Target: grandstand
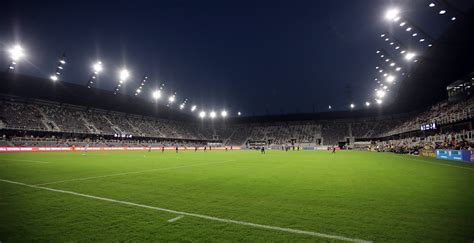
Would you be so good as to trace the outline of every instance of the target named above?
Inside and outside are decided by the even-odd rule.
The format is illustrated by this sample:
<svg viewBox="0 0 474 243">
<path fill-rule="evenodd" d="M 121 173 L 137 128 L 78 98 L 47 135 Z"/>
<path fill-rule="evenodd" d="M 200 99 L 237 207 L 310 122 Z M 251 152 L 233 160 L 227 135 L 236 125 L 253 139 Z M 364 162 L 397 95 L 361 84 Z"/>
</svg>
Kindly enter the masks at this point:
<svg viewBox="0 0 474 243">
<path fill-rule="evenodd" d="M 69 61 L 64 53 L 59 59 L 54 73 L 48 77 L 21 72 L 23 49 L 18 45 L 9 49 L 8 70 L 0 73 L 0 212 L 0 242 L 47 241 L 110 241 L 275 242 L 332 241 L 367 242 L 379 241 L 412 242 L 471 242 L 474 238 L 474 165 L 474 31 L 474 7 L 461 11 L 445 1 L 434 1 L 427 6 L 450 23 L 436 38 L 405 17 L 404 12 L 391 7 L 384 16 L 392 31 L 379 34 L 386 47 L 377 49 L 376 83 L 368 98 L 353 97 L 349 87 L 348 92 L 317 106 L 329 108 L 302 112 L 255 114 L 227 107 L 218 109 L 208 103 L 200 105 L 178 89 L 157 81 L 152 88 L 147 74 L 130 91 L 124 88 L 132 72 L 120 66 L 117 82 L 98 87 L 97 80 L 105 71 L 100 60 L 94 63 L 87 83 L 63 79 Z M 274 99 L 261 107 L 279 102 L 298 103 L 280 98 L 275 88 Z M 215 98 L 210 91 L 199 97 L 204 103 Z M 324 93 L 327 88 L 317 83 L 318 92 Z M 408 36 L 402 37 L 394 28 L 400 28 Z"/>
</svg>

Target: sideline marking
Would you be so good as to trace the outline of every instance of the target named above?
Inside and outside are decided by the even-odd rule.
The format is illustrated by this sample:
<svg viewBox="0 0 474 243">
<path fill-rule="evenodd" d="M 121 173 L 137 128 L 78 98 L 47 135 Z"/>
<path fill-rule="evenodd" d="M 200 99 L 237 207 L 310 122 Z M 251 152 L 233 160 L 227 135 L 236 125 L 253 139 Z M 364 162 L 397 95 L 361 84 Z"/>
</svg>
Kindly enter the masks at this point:
<svg viewBox="0 0 474 243">
<path fill-rule="evenodd" d="M 192 167 L 207 165 L 216 164 L 226 163 L 231 162 L 236 160 L 227 160 L 225 161 L 215 162 L 205 163 L 201 163 L 197 164 L 187 165 L 172 167 L 153 169 L 148 170 L 136 171 L 119 173 L 106 175 L 89 177 L 77 178 L 63 180 L 44 183 L 36 184 L 36 186 L 41 186 L 53 184 L 57 184 L 66 182 L 77 181 L 81 181 L 95 179 L 111 177 L 127 175 L 132 174 L 146 173 L 149 172 L 162 171 L 176 169 Z"/>
<path fill-rule="evenodd" d="M 407 156 L 396 155 L 397 157 L 404 158 L 415 161 L 418 161 L 426 163 L 438 165 L 443 166 L 453 167 L 458 168 L 470 170 L 473 170 L 474 172 L 474 168 L 459 166 L 448 164 L 434 162 L 422 160 L 422 159 L 411 158 Z"/>
<path fill-rule="evenodd" d="M 184 215 L 179 215 L 181 216 L 178 216 L 174 218 L 167 220 L 167 222 L 174 222 L 184 217 Z"/>
<path fill-rule="evenodd" d="M 69 191 L 33 185 L 23 183 L 9 180 L 0 179 L 0 181 L 7 183 L 19 185 L 32 188 L 45 190 L 55 192 L 72 195 L 93 199 L 101 201 L 105 201 L 120 204 L 137 207 L 149 209 L 157 211 L 167 212 L 173 214 L 193 217 L 226 223 L 232 224 L 241 225 L 257 228 L 290 233 L 299 234 L 337 240 L 353 242 L 365 242 L 367 243 L 372 241 L 370 241 L 347 237 L 309 231 L 275 226 L 254 223 L 229 219 L 221 218 L 199 214 L 186 212 L 163 208 L 142 204 L 125 201 L 118 200 L 102 197 Z"/>
<path fill-rule="evenodd" d="M 2 158 L 0 158 L 0 160 L 7 161 L 15 161 L 24 162 L 39 163 L 49 163 L 51 162 L 43 161 L 32 160 L 18 159 Z"/>
</svg>

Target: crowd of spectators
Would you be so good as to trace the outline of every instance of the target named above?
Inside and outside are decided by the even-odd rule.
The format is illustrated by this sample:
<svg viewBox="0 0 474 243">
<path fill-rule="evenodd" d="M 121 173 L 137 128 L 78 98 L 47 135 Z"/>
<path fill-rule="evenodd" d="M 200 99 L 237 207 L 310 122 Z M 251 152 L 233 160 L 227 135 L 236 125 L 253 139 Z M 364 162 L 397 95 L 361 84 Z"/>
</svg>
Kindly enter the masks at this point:
<svg viewBox="0 0 474 243">
<path fill-rule="evenodd" d="M 355 138 L 380 138 L 411 131 L 418 130 L 421 124 L 431 121 L 435 121 L 439 124 L 459 121 L 465 119 L 471 119 L 474 111 L 474 99 L 470 99 L 452 104 L 447 102 L 438 103 L 426 111 L 409 115 L 371 118 L 328 120 L 281 121 L 237 123 L 228 122 L 200 122 L 196 120 L 184 121 L 142 116 L 84 107 L 49 102 L 7 101 L 1 101 L 0 116 L 0 128 L 12 130 L 42 131 L 97 135 L 103 136 L 124 135 L 147 139 L 154 138 L 159 141 L 176 139 L 181 140 L 220 141 L 227 145 L 241 145 L 256 141 L 262 141 L 269 145 L 306 144 L 313 146 L 326 145 L 336 145 L 340 142 L 353 142 Z M 420 144 L 411 142 L 406 139 L 398 142 L 379 144 L 383 151 L 388 147 L 409 149 Z M 55 139 L 56 143 L 68 145 L 77 141 Z M 438 140 L 433 146 L 442 146 Z M 103 140 L 93 142 L 103 144 Z M 43 142 L 53 144 L 52 140 Z"/>
<path fill-rule="evenodd" d="M 469 99 L 457 102 L 450 102 L 446 101 L 440 102 L 434 105 L 427 110 L 419 113 L 411 118 L 402 123 L 400 123 L 392 129 L 388 130 L 384 133 L 381 134 L 381 136 L 388 136 L 407 132 L 419 130 L 421 125 L 424 124 L 434 122 L 439 125 L 454 123 L 460 121 L 474 118 L 474 96 L 469 98 Z"/>
<path fill-rule="evenodd" d="M 413 137 L 401 139 L 375 142 L 368 148 L 379 152 L 391 152 L 400 153 L 419 154 L 421 150 L 429 151 L 433 151 L 437 149 L 462 150 L 470 150 L 474 148 L 474 141 L 473 134 L 469 131 L 462 131 L 456 133 L 452 132 L 444 134 L 438 134 L 421 138 L 419 137 Z"/>
</svg>

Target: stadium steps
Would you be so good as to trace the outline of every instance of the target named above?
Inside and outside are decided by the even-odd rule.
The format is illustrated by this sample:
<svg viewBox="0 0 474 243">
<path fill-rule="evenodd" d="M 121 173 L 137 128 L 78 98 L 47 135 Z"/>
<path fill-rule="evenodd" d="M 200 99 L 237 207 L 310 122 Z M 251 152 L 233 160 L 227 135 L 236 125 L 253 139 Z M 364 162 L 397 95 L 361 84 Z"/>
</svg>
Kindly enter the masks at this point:
<svg viewBox="0 0 474 243">
<path fill-rule="evenodd" d="M 61 130 L 57 124 L 56 123 L 56 122 L 48 118 L 47 116 L 42 109 L 38 108 L 35 109 L 40 113 L 40 114 L 42 117 L 41 121 L 48 131 L 61 131 Z"/>
<path fill-rule="evenodd" d="M 100 132 L 100 130 L 98 129 L 90 122 L 84 117 L 83 113 L 80 113 L 80 120 L 82 120 L 84 122 L 85 126 L 88 130 L 90 132 L 95 134 L 99 134 Z"/>
</svg>

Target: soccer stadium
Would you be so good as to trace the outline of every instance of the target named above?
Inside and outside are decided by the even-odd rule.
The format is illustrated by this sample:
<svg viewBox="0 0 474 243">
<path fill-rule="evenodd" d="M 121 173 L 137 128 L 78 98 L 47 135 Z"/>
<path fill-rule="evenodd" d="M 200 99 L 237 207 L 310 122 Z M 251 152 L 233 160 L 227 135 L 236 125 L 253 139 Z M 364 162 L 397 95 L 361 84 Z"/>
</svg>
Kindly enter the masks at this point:
<svg viewBox="0 0 474 243">
<path fill-rule="evenodd" d="M 469 0 L 367 1 L 202 1 L 152 2 L 142 1 L 109 3 L 60 1 L 44 2 L 8 1 L 4 4 L 0 24 L 0 105 L 0 242 L 107 242 L 111 241 L 170 242 L 474 242 L 474 2 Z"/>
</svg>

